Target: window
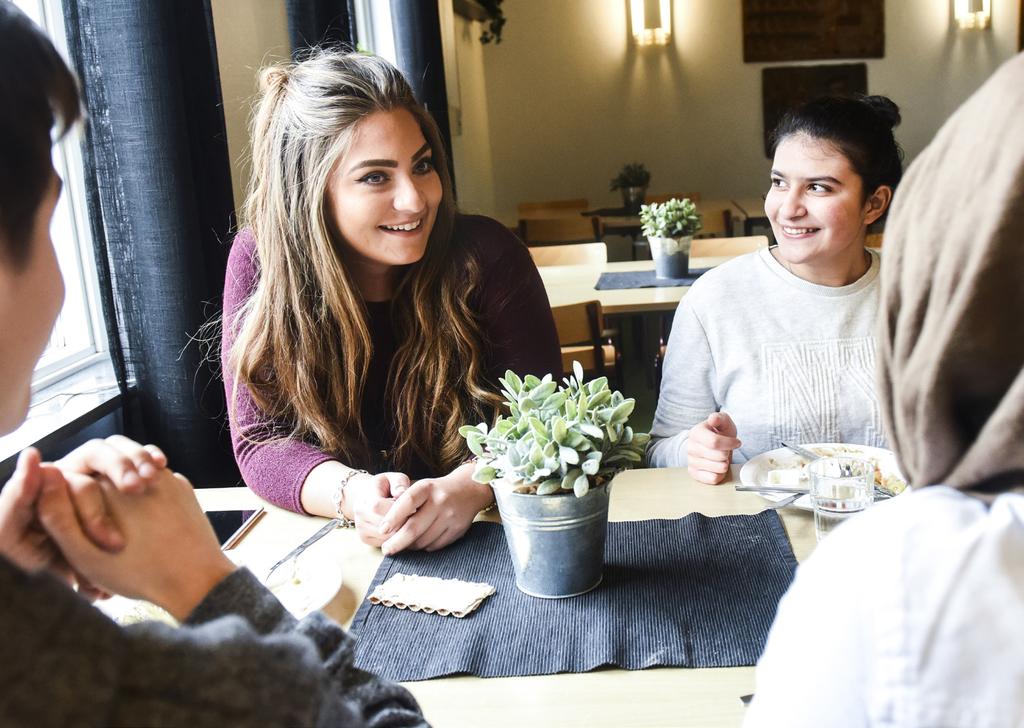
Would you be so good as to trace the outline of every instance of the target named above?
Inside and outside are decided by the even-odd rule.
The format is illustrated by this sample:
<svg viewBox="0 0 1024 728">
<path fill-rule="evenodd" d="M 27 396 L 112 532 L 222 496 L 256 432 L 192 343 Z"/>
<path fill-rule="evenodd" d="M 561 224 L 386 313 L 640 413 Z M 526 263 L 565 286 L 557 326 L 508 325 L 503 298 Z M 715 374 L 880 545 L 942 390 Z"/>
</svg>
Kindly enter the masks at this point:
<svg viewBox="0 0 1024 728">
<path fill-rule="evenodd" d="M 397 56 L 392 29 L 392 17 L 389 3 L 375 2 L 371 0 L 357 0 L 354 4 L 356 23 L 358 47 L 378 55 L 393 64 L 397 66 Z"/>
<path fill-rule="evenodd" d="M 65 300 L 46 348 L 33 374 L 31 406 L 26 421 L 16 430 L 0 438 L 0 473 L 10 472 L 15 454 L 29 445 L 41 444 L 73 423 L 86 423 L 110 411 L 109 404 L 119 393 L 107 344 L 86 201 L 85 180 L 81 155 L 81 125 L 76 125 L 53 147 L 53 165 L 65 183 L 51 222 L 51 236 L 65 284 Z M 44 30 L 66 60 L 68 55 L 60 0 L 13 0 L 15 4 Z"/>
<path fill-rule="evenodd" d="M 64 181 L 64 189 L 58 202 L 51 225 L 51 235 L 65 283 L 65 300 L 47 347 L 36 368 L 32 386 L 34 395 L 90 367 L 108 359 L 105 332 L 99 298 L 94 256 L 85 200 L 84 177 L 80 149 L 81 128 L 75 127 L 53 148 L 54 167 Z M 59 51 L 67 58 L 67 51 L 60 0 L 14 0 L 15 4 L 46 31 Z"/>
</svg>

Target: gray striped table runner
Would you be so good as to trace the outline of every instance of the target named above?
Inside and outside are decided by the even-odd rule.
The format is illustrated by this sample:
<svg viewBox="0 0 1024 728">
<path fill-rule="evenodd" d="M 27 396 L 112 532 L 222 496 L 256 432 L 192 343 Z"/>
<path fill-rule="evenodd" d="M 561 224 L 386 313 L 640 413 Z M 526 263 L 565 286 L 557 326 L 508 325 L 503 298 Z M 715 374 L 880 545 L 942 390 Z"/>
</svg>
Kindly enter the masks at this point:
<svg viewBox="0 0 1024 728">
<path fill-rule="evenodd" d="M 791 580 L 797 563 L 777 512 L 767 511 L 754 515 L 708 517 L 693 513 L 681 519 L 610 523 L 603 583 L 587 595 L 563 600 L 534 599 L 518 591 L 501 526 L 476 522 L 463 539 L 437 553 L 410 552 L 384 559 L 369 590 L 397 572 L 492 583 L 498 590 L 473 615 L 460 619 L 372 605 L 364 600 L 353 621 L 352 631 L 358 636 L 356 666 L 398 681 L 419 680 L 460 673 L 497 677 L 588 671 L 607 664 L 633 670 L 656 666 L 715 667 L 753 665 L 761 653 L 778 602 Z"/>
<path fill-rule="evenodd" d="M 691 275 L 681 278 L 658 278 L 653 270 L 646 271 L 603 272 L 594 286 L 595 290 L 612 290 L 638 288 L 688 286 L 692 285 L 705 270 L 694 270 Z"/>
</svg>

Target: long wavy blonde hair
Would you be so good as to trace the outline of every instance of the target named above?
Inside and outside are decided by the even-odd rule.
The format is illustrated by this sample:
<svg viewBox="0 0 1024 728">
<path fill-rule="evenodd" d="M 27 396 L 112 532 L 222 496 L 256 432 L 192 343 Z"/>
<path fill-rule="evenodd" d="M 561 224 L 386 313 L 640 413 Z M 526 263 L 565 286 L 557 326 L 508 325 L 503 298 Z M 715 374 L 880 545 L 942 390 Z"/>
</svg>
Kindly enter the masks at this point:
<svg viewBox="0 0 1024 728">
<path fill-rule="evenodd" d="M 363 386 L 373 352 L 366 307 L 343 260 L 329 220 L 326 199 L 328 179 L 336 161 L 345 151 L 359 122 L 375 112 L 405 109 L 416 119 L 432 151 L 443 194 L 423 259 L 407 268 L 392 299 L 391 314 L 398 346 L 387 376 L 386 406 L 393 412 L 396 441 L 386 466 L 404 471 L 416 455 L 436 473 L 446 472 L 463 460 L 466 450 L 457 430 L 461 424 L 491 417 L 500 400 L 487 389 L 483 364 L 484 336 L 470 303 L 478 278 L 478 263 L 454 237 L 455 208 L 445 152 L 435 122 L 416 101 L 407 82 L 395 68 L 382 59 L 364 54 L 318 51 L 304 61 L 265 68 L 260 75 L 261 94 L 251 125 L 253 171 L 242 220 L 254 233 L 261 273 L 255 291 L 228 325 L 238 332 L 226 361 L 236 376 L 231 408 L 235 408 L 238 383 L 245 384 L 266 417 L 290 423 L 290 436 L 307 440 L 355 465 L 370 467 L 374 460 L 361 421 Z"/>
</svg>

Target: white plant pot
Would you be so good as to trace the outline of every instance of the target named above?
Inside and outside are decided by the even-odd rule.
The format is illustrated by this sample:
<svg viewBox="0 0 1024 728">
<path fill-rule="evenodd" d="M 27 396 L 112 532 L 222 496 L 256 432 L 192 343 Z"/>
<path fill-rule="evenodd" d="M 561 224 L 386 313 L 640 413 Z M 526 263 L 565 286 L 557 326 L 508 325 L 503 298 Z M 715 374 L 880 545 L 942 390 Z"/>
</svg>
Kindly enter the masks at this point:
<svg viewBox="0 0 1024 728">
<path fill-rule="evenodd" d="M 652 256 L 655 263 L 656 274 L 657 278 L 682 278 L 687 276 L 689 271 L 689 255 L 692 242 L 692 235 L 678 238 L 654 237 L 648 238 Z"/>
</svg>

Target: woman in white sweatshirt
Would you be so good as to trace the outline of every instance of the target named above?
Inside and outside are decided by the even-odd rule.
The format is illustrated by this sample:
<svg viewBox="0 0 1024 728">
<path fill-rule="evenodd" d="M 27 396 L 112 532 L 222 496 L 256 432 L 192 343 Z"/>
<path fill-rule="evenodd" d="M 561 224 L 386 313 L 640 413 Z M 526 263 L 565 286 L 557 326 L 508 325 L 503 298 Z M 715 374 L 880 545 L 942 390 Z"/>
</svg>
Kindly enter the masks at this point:
<svg viewBox="0 0 1024 728">
<path fill-rule="evenodd" d="M 874 385 L 875 340 L 873 333 L 878 303 L 879 255 L 864 246 L 868 226 L 883 217 L 902 174 L 902 153 L 891 131 L 900 121 L 899 109 L 886 97 L 822 97 L 790 112 L 773 133 L 774 157 L 765 209 L 778 245 L 728 261 L 699 279 L 679 304 L 668 344 L 663 379 L 648 455 L 653 467 L 686 466 L 695 479 L 712 484 L 723 481 L 731 464 L 780 446 L 780 442 L 848 442 L 878 446 L 885 445 Z"/>
</svg>

